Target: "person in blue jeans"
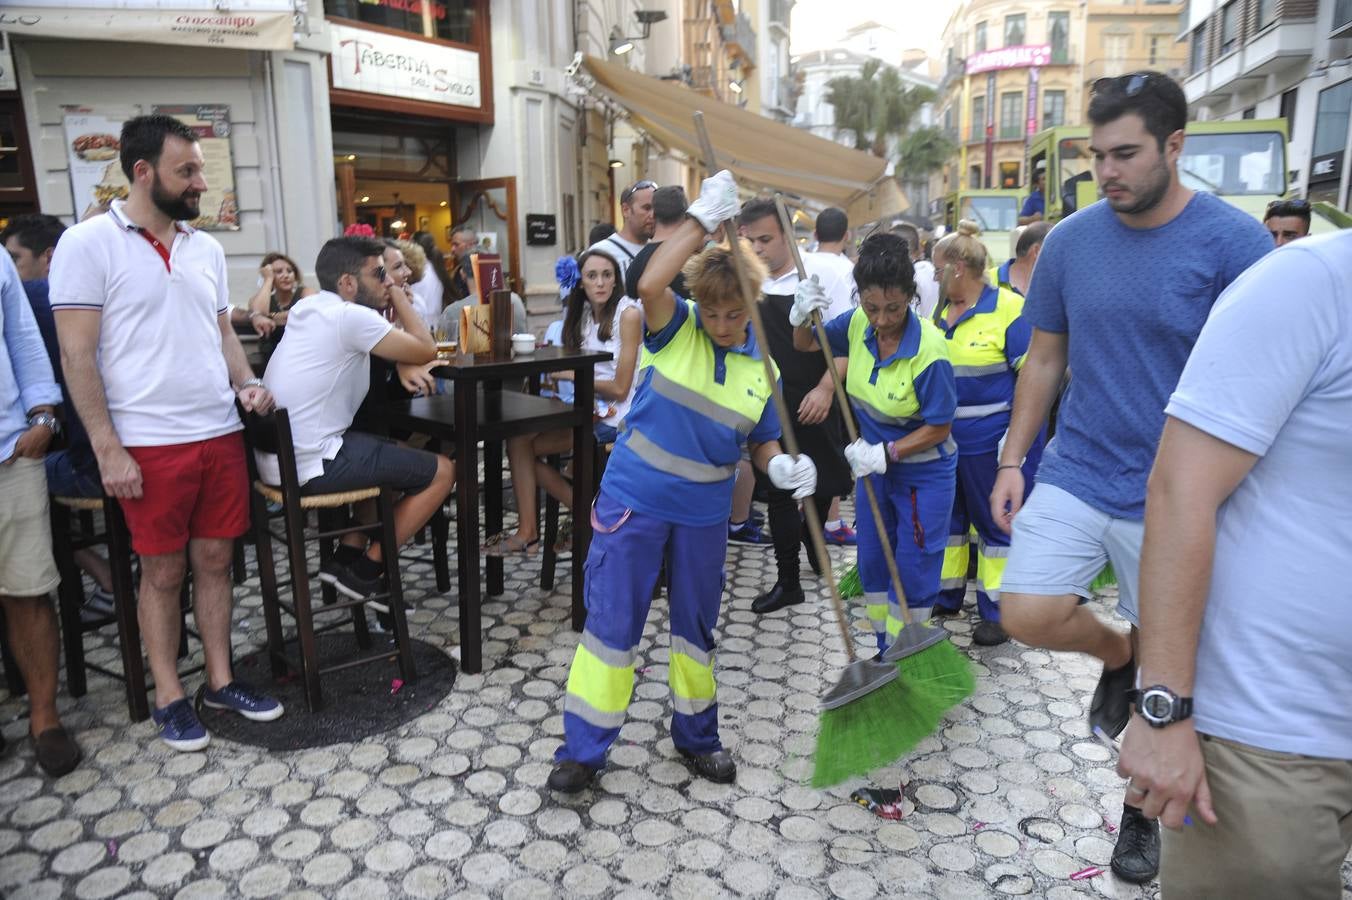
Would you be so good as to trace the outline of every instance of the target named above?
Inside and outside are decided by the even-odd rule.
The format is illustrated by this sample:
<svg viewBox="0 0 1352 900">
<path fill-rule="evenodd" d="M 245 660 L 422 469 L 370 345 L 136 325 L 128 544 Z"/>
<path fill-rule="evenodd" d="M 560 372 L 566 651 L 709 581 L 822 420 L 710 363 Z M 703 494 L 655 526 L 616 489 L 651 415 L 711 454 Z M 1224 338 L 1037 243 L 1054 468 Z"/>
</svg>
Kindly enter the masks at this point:
<svg viewBox="0 0 1352 900">
<path fill-rule="evenodd" d="M 1140 72 L 1096 81 L 1089 109 L 1095 175 L 1105 198 L 1057 224 L 1046 238 L 1023 310 L 1034 330 L 1027 358 L 1021 370 L 1010 425 L 991 498 L 991 517 L 1013 536 L 1001 594 L 1002 625 L 1013 638 L 1031 646 L 1088 653 L 1103 661 L 1103 673 L 1090 705 L 1089 724 L 1112 738 L 1125 728 L 1131 713 L 1127 692 L 1136 685 L 1136 665 L 1132 637 L 1100 621 L 1083 603 L 1097 574 L 1111 561 L 1119 586 L 1118 612 L 1135 628 L 1137 588 L 1147 478 L 1164 423 L 1164 410 L 1198 335 L 1221 291 L 1271 249 L 1271 238 L 1256 219 L 1208 193 L 1191 191 L 1179 179 L 1178 162 L 1184 145 L 1188 103 L 1180 85 L 1158 72 Z M 1138 797 L 1128 794 L 1111 866 L 1118 877 L 1137 884 L 1153 880 L 1159 868 L 1159 824 L 1141 814 Z M 1061 403 L 1056 434 L 1047 447 L 1026 505 L 1022 466 L 1044 425 L 1068 367 L 1075 376 Z"/>
<path fill-rule="evenodd" d="M 737 188 L 728 171 L 706 179 L 685 223 L 655 252 L 638 285 L 644 316 L 644 344 L 650 360 L 605 473 L 591 515 L 595 532 L 586 562 L 586 626 L 571 664 L 564 703 L 564 742 L 557 750 L 549 788 L 566 793 L 582 791 L 605 762 L 608 749 L 618 735 L 632 694 L 636 658 L 658 573 L 666 559 L 671 636 L 667 667 L 673 707 L 672 742 L 698 776 L 724 784 L 734 780 L 737 766 L 720 742 L 714 671 L 714 634 L 722 599 L 727 538 L 726 523 L 736 465 L 743 445 L 776 486 L 805 497 L 815 490 L 816 470 L 808 457 L 793 459 L 779 449 L 780 428 L 758 343 L 749 330 L 739 273 L 728 248 L 704 247 L 707 235 L 738 211 Z M 683 267 L 693 300 L 679 299 L 667 285 Z M 748 249 L 743 255 L 755 282 L 764 275 Z"/>
</svg>

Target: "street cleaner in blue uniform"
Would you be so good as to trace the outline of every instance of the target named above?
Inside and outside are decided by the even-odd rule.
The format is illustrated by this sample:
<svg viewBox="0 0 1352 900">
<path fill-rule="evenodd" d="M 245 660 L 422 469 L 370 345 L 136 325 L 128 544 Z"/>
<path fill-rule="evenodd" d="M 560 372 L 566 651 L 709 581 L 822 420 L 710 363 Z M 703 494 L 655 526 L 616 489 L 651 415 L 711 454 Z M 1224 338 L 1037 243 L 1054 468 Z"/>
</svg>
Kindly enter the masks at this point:
<svg viewBox="0 0 1352 900">
<path fill-rule="evenodd" d="M 587 621 L 570 670 L 564 703 L 564 744 L 557 750 L 548 785 L 567 794 L 583 790 L 605 763 L 607 750 L 617 737 L 632 695 L 636 654 L 660 569 L 666 561 L 671 629 L 668 675 L 673 707 L 672 742 L 698 776 L 723 784 L 735 780 L 736 765 L 719 740 L 713 664 L 714 636 L 723 592 L 728 513 L 736 467 L 744 444 L 775 486 L 805 498 L 815 491 L 816 470 L 808 456 L 793 459 L 780 449 L 780 427 L 758 347 L 751 331 L 731 253 L 725 247 L 705 246 L 709 233 L 740 210 L 733 176 L 724 170 L 706 180 L 685 221 L 651 258 L 638 284 L 644 315 L 644 357 L 641 381 L 609 461 L 592 512 L 593 537 L 585 567 Z M 749 249 L 742 256 L 756 285 L 765 275 Z M 677 297 L 667 285 L 682 272 L 692 298 Z"/>
<path fill-rule="evenodd" d="M 1053 224 L 1043 221 L 1039 221 L 1027 226 L 1021 227 L 1014 245 L 1015 256 L 998 265 L 991 267 L 987 273 L 987 281 L 997 287 L 1012 290 L 1020 296 L 1026 295 L 1035 265 L 1047 233 L 1051 230 Z M 936 281 L 938 276 L 936 268 Z"/>
<path fill-rule="evenodd" d="M 957 385 L 958 404 L 951 433 L 958 446 L 956 490 L 942 572 L 941 597 L 934 611 L 935 616 L 960 614 L 966 590 L 972 528 L 977 536 L 977 604 L 981 620 L 973 632 L 973 642 L 990 647 L 1009 640 L 1000 623 L 999 591 L 1009 550 L 1009 536 L 993 521 L 988 500 L 997 475 L 998 447 L 1009 425 L 1017 377 L 1031 340 L 1031 326 L 1023 316 L 1024 297 L 1015 290 L 986 282 L 988 255 L 975 223 L 964 219 L 955 230 L 940 240 L 933 251 L 937 277 L 944 286 L 945 301 L 935 310 L 933 322 L 946 341 Z M 1030 492 L 1042 450 L 1041 434 L 1030 448 L 1022 468 Z M 1047 223 L 1029 225 L 1019 243 L 1037 228 L 1045 232 Z"/>
<path fill-rule="evenodd" d="M 891 587 L 882 541 L 891 544 L 914 622 L 926 622 L 939 595 L 940 576 L 954 496 L 957 449 L 951 433 L 958 396 L 943 334 L 911 310 L 910 302 L 916 291 L 914 271 L 906 241 L 894 234 L 875 234 L 862 243 L 854 272 L 861 305 L 824 324 L 832 356 L 847 359 L 845 387 L 862 436 L 844 451 L 856 479 L 871 478 L 887 532 L 879 536 L 862 489 L 856 489 L 858 568 L 869 617 L 881 652 L 896 637 L 904 622 L 899 601 Z M 818 347 L 815 333 L 809 330 L 811 312 L 826 310 L 827 302 L 818 284 L 810 279 L 800 282 L 790 314 L 795 349 L 808 350 Z"/>
</svg>

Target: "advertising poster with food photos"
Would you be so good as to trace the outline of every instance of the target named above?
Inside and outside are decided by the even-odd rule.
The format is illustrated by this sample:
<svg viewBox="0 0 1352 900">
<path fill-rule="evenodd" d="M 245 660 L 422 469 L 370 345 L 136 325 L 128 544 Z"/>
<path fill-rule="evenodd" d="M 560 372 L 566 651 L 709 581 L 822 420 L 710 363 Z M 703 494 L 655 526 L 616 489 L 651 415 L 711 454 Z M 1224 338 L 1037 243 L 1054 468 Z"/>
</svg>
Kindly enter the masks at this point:
<svg viewBox="0 0 1352 900">
<path fill-rule="evenodd" d="M 200 217 L 189 224 L 197 228 L 209 231 L 237 231 L 240 227 L 230 139 L 231 129 L 229 105 L 217 104 L 195 105 L 158 105 L 151 108 L 151 112 L 171 116 L 183 122 L 198 136 L 204 159 L 204 177 L 208 187 L 200 199 Z"/>
<path fill-rule="evenodd" d="M 112 115 L 84 109 L 67 107 L 64 116 L 64 128 L 70 175 L 74 197 L 74 213 L 78 221 L 106 212 L 112 199 L 125 199 L 128 195 L 128 182 L 121 169 L 119 157 L 120 149 L 119 137 L 123 121 L 135 113 Z"/>
</svg>

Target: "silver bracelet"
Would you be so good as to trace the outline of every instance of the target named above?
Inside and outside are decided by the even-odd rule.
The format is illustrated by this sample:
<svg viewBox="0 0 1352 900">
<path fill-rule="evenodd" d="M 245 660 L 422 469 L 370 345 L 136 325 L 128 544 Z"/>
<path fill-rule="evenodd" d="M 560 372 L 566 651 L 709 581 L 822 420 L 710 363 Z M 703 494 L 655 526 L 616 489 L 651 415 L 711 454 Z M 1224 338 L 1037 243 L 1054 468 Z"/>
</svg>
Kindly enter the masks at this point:
<svg viewBox="0 0 1352 900">
<path fill-rule="evenodd" d="M 247 380 L 241 384 L 238 390 L 241 391 L 250 387 L 263 387 L 265 383 L 259 378 L 255 377 Z"/>
</svg>

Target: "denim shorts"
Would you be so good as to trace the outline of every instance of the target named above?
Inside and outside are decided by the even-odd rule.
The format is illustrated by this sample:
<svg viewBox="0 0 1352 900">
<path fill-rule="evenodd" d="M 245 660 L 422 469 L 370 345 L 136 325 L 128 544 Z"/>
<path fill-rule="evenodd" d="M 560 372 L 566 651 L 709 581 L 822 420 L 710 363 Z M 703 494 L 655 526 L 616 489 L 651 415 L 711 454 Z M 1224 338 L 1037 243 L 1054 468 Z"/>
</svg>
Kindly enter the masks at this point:
<svg viewBox="0 0 1352 900">
<path fill-rule="evenodd" d="M 1014 594 L 1091 597 L 1090 585 L 1108 562 L 1112 563 L 1119 588 L 1118 612 L 1133 625 L 1138 625 L 1137 590 L 1144 521 L 1110 517 L 1062 489 L 1044 482 L 1037 484 L 1014 519 L 1008 560 L 1001 588 L 1002 595 Z"/>
<path fill-rule="evenodd" d="M 616 428 L 603 422 L 597 422 L 594 426 L 594 430 L 595 440 L 597 444 L 603 446 L 614 442 L 618 436 L 618 432 Z"/>
<path fill-rule="evenodd" d="M 436 454 L 403 446 L 392 440 L 356 431 L 348 431 L 338 452 L 332 460 L 323 460 L 324 472 L 306 482 L 301 489 L 302 494 L 338 493 L 373 487 L 388 488 L 405 494 L 418 493 L 425 489 L 435 477 L 438 463 Z"/>
<path fill-rule="evenodd" d="M 101 477 L 94 455 L 86 448 L 57 450 L 46 455 L 45 461 L 48 492 L 54 496 L 92 498 L 101 498 L 103 494 Z"/>
</svg>

